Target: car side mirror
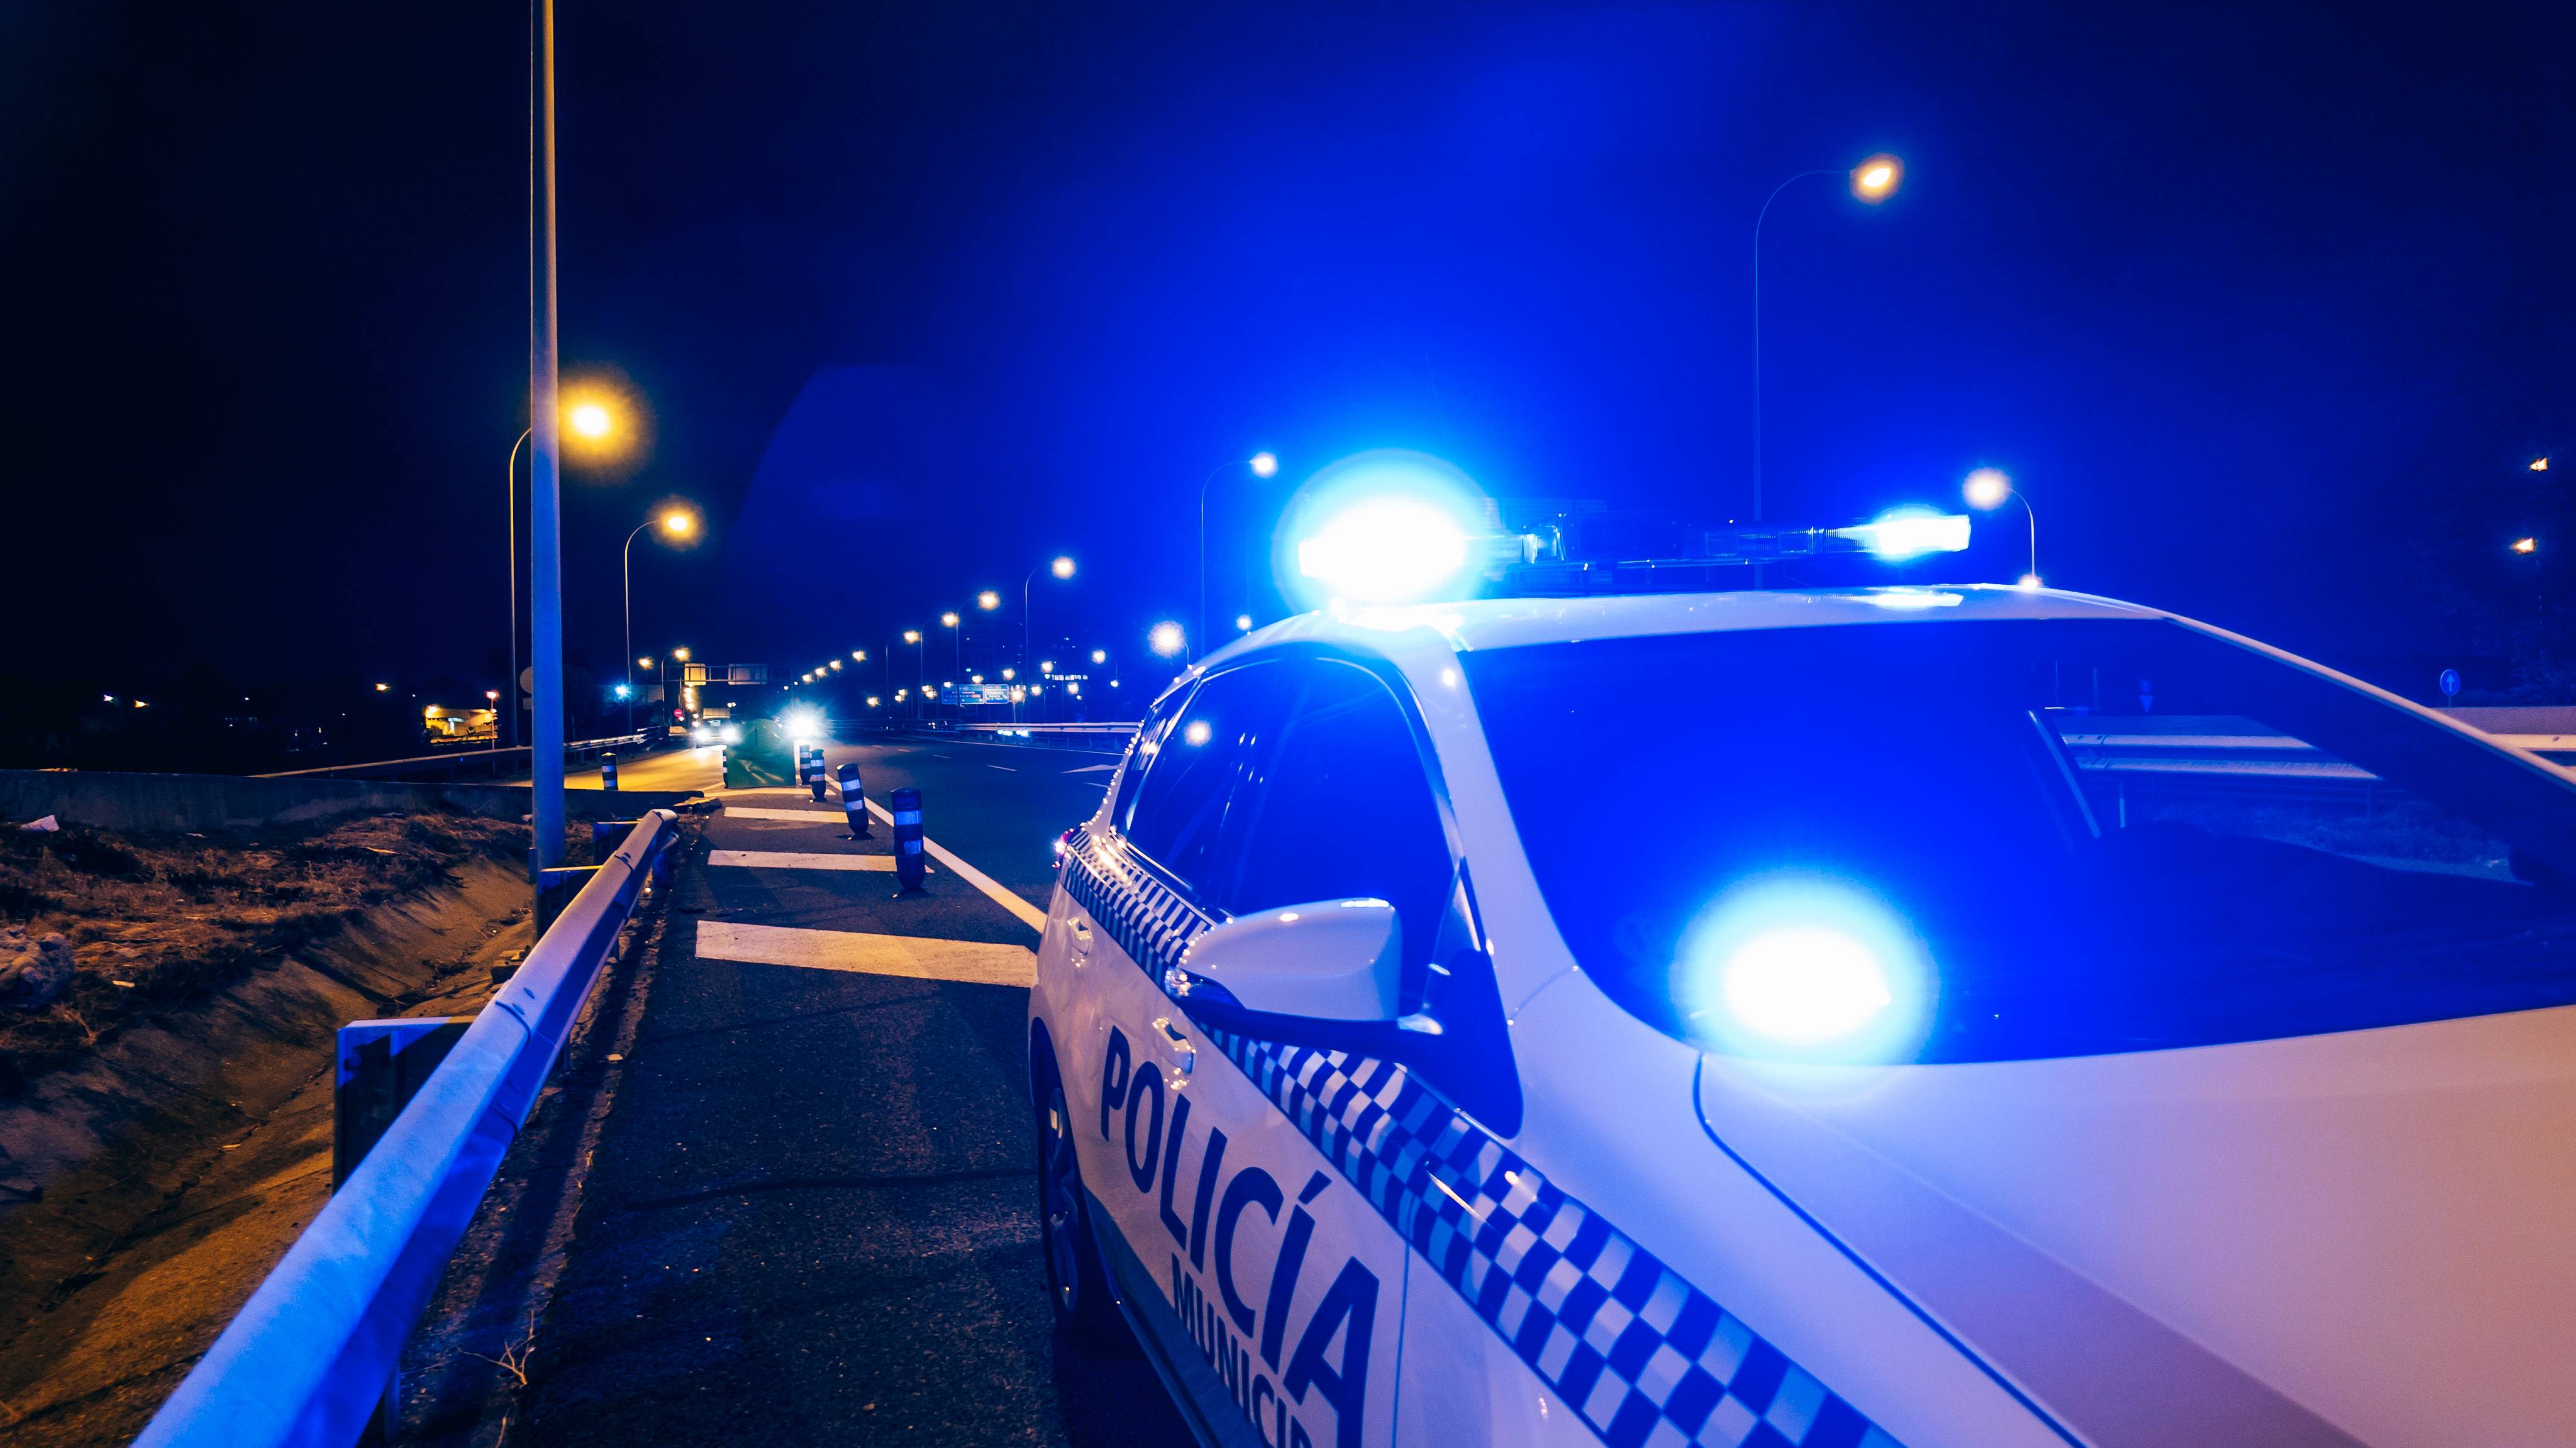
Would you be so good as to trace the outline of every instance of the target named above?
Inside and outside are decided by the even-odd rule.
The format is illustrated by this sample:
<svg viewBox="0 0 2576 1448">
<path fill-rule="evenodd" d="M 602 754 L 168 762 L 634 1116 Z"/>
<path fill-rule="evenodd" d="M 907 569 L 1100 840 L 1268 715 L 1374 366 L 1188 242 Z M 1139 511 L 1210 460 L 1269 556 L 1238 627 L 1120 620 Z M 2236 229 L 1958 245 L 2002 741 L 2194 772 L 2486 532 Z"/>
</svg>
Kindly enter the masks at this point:
<svg viewBox="0 0 2576 1448">
<path fill-rule="evenodd" d="M 1193 938 L 1164 984 L 1169 992 L 1221 1028 L 1253 1029 L 1261 1017 L 1355 1023 L 1392 1023 L 1399 1014 L 1402 925 L 1395 908 L 1386 901 L 1366 898 L 1322 901 L 1252 912 L 1215 926 Z"/>
</svg>

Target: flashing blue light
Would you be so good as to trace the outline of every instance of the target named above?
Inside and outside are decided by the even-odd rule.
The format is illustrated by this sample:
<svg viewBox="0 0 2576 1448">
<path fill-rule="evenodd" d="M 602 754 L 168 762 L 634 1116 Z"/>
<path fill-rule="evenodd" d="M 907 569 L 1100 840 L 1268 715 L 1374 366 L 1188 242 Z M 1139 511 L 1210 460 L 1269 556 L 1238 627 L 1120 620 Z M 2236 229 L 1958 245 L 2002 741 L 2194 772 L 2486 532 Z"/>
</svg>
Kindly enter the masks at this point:
<svg viewBox="0 0 2576 1448">
<path fill-rule="evenodd" d="M 621 700 L 629 698 L 632 691 L 628 685 L 621 683 L 613 687 L 614 697 Z"/>
<path fill-rule="evenodd" d="M 1379 449 L 1347 457 L 1319 471 L 1302 486 L 1282 520 L 1273 557 L 1282 590 L 1310 605 L 1363 606 L 1412 603 L 1461 596 L 1473 589 L 1476 539 L 1496 532 L 1491 504 L 1469 476 L 1439 458 L 1405 449 Z"/>
<path fill-rule="evenodd" d="M 1971 519 L 1966 515 L 1942 514 L 1927 508 L 1910 507 L 1893 510 L 1870 523 L 1831 530 L 1832 536 L 1856 540 L 1883 561 L 1900 562 L 1934 552 L 1960 552 L 1969 546 Z"/>
<path fill-rule="evenodd" d="M 1818 875 L 1784 872 L 1741 881 L 1708 907 L 1685 935 L 1675 973 L 1676 996 L 1695 1034 L 1733 1054 L 1778 1060 L 1857 1063 L 1910 1060 L 1929 1022 L 1936 981 L 1926 950 L 1909 926 L 1872 893 L 1853 884 Z"/>
<path fill-rule="evenodd" d="M 1467 536 L 1455 520 L 1435 505 L 1416 498 L 1390 497 L 1360 502 L 1337 515 L 1297 547 L 1300 573 L 1321 583 L 1338 599 L 1363 603 L 1397 603 L 1426 598 L 1461 571 L 1467 560 Z"/>
<path fill-rule="evenodd" d="M 1868 1027 L 1894 1004 L 1885 971 L 1867 947 L 1851 936 L 1829 928 L 1795 928 L 1765 932 L 1737 947 L 1720 969 L 1720 992 L 1728 1011 L 1752 1031 L 1794 1047 L 1818 1047 L 1843 1041 Z"/>
</svg>

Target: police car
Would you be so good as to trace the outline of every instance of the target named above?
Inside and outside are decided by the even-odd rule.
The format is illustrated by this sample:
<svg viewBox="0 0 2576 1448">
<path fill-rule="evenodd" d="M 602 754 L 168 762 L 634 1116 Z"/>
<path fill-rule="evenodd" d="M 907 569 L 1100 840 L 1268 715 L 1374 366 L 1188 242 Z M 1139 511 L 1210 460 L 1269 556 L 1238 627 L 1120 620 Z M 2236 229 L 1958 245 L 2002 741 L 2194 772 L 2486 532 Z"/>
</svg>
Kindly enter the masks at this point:
<svg viewBox="0 0 2576 1448">
<path fill-rule="evenodd" d="M 2576 1444 L 2576 786 L 2554 766 L 2314 664 L 2160 611 L 2041 589 L 1901 588 L 1466 603 L 1294 618 L 1211 656 L 1156 705 L 1092 819 L 1067 834 L 1031 1003 L 1030 1050 L 1053 1311 L 1076 1339 L 1138 1339 L 1204 1442 L 1284 1448 L 1389 1444 L 2200 1445 Z"/>
</svg>

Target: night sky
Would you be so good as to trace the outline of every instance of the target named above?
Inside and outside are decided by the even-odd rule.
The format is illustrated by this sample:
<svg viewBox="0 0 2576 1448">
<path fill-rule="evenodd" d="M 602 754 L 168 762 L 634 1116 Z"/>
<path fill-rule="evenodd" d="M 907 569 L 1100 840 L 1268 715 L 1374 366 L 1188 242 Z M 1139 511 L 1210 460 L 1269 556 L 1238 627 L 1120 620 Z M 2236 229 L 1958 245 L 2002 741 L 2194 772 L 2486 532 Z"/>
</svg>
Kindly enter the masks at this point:
<svg viewBox="0 0 2576 1448">
<path fill-rule="evenodd" d="M 567 375 L 613 374 L 650 404 L 650 455 L 618 473 L 573 471 L 564 488 L 570 648 L 609 669 L 618 655 L 617 542 L 663 498 L 704 504 L 713 532 L 693 551 L 636 542 L 637 646 L 803 666 L 926 622 L 1064 550 L 1083 572 L 1039 604 L 1114 647 L 1191 608 L 1196 487 L 1212 469 L 1266 447 L 1284 460 L 1276 483 L 1219 475 L 1217 568 L 1260 553 L 1286 487 L 1349 452 L 1398 445 L 1449 458 L 1493 492 L 1731 515 L 1748 501 L 1750 226 L 1781 178 L 1891 150 L 1907 160 L 1905 190 L 1876 208 L 1819 179 L 1783 194 L 1765 235 L 1766 474 L 1773 518 L 1841 524 L 1898 501 L 1951 502 L 1970 467 L 2004 467 L 2035 502 L 2049 581 L 2173 608 L 2414 687 L 2418 662 L 2507 659 L 2536 576 L 2504 544 L 2567 514 L 2553 488 L 2576 483 L 2575 8 L 1967 5 L 710 5 L 565 0 L 559 12 L 563 332 Z M 526 17 L 521 7 L 57 4 L 0 7 L 0 330 L 11 579 L 23 672 L 137 680 L 201 659 L 242 677 L 500 675 L 504 459 L 525 418 Z M 1953 569 L 2002 581 L 2019 572 L 2016 522 Z"/>
</svg>

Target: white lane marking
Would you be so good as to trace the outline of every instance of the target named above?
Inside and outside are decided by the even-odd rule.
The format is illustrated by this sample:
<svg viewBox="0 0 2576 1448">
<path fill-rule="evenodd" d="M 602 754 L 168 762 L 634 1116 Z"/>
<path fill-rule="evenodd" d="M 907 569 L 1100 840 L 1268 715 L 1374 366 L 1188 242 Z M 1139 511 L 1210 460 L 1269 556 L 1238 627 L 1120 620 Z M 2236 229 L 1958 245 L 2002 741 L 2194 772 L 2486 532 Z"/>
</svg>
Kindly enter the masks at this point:
<svg viewBox="0 0 2576 1448">
<path fill-rule="evenodd" d="M 756 925 L 701 919 L 697 924 L 696 955 L 703 958 L 901 977 L 1029 988 L 1034 984 L 1034 951 L 1017 945 Z"/>
<path fill-rule="evenodd" d="M 1006 772 L 1018 772 L 1014 767 L 997 765 L 988 765 L 988 768 L 999 770 Z"/>
<path fill-rule="evenodd" d="M 846 825 L 846 813 L 841 811 L 820 809 L 797 811 L 728 807 L 722 813 L 721 818 L 762 821 L 820 823 Z"/>
<path fill-rule="evenodd" d="M 1094 764 L 1068 769 L 1062 772 L 1069 774 L 1077 774 L 1114 771 L 1118 766 L 1111 764 Z"/>
<path fill-rule="evenodd" d="M 722 789 L 722 798 L 773 797 L 804 797 L 810 792 L 805 786 L 766 786 Z"/>
<path fill-rule="evenodd" d="M 927 852 L 1032 929 L 1044 934 L 1048 918 L 1043 912 L 936 842 L 925 836 L 923 842 Z M 870 799 L 866 801 L 867 807 L 891 828 L 894 822 L 887 808 Z"/>
<path fill-rule="evenodd" d="M 882 872 L 894 872 L 894 856 L 736 850 L 712 850 L 706 862 L 712 867 L 734 867 Z"/>
</svg>

